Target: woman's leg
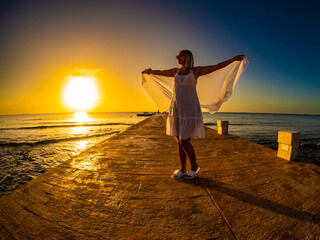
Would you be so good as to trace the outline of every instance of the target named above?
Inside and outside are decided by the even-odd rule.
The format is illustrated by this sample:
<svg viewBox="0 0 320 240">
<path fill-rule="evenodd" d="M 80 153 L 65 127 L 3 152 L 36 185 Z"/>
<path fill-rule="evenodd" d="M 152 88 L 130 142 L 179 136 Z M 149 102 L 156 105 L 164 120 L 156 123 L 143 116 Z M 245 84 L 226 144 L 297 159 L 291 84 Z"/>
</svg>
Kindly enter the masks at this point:
<svg viewBox="0 0 320 240">
<path fill-rule="evenodd" d="M 183 140 L 181 140 L 181 144 L 180 144 L 190 160 L 191 166 L 191 170 L 196 171 L 198 169 L 198 165 L 196 161 L 196 157 L 194 149 L 191 143 L 190 142 L 191 138 Z"/>
<path fill-rule="evenodd" d="M 181 168 L 180 171 L 184 173 L 187 172 L 187 168 L 186 163 L 187 156 L 182 146 L 178 136 L 176 136 L 176 139 L 178 143 L 178 146 L 179 156 Z"/>
</svg>

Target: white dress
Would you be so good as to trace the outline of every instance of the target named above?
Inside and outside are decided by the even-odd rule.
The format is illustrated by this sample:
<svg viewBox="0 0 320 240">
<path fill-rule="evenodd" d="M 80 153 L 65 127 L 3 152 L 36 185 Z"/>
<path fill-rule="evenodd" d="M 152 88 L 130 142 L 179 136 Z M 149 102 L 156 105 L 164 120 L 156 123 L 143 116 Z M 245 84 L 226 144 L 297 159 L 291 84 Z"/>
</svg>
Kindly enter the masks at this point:
<svg viewBox="0 0 320 240">
<path fill-rule="evenodd" d="M 193 72 L 186 75 L 181 75 L 175 74 L 174 80 L 173 93 L 169 110 L 169 114 L 167 119 L 166 134 L 173 136 L 179 136 L 180 139 L 197 138 L 205 138 L 204 126 L 200 103 L 197 95 L 196 86 L 197 82 L 194 77 Z"/>
<path fill-rule="evenodd" d="M 197 93 L 202 111 L 207 111 L 212 114 L 218 111 L 222 104 L 231 97 L 238 79 L 248 65 L 249 61 L 245 58 L 241 61 L 235 61 L 225 67 L 205 75 L 200 76 L 197 85 Z M 164 112 L 168 111 L 172 102 L 172 98 L 174 93 L 173 88 L 173 81 L 172 77 L 163 76 L 144 73 L 146 74 L 142 74 L 142 85 L 156 104 L 160 112 Z"/>
<path fill-rule="evenodd" d="M 231 97 L 238 79 L 248 65 L 249 61 L 245 58 L 241 61 L 234 61 L 225 67 L 205 75 L 199 77 L 198 85 L 192 73 L 184 76 L 176 74 L 173 81 L 172 77 L 142 73 L 142 85 L 146 90 L 154 101 L 160 112 L 164 112 L 169 111 L 169 115 L 167 119 L 167 127 L 166 131 L 168 135 L 179 136 L 183 139 L 191 138 L 204 138 L 204 129 L 201 111 L 207 111 L 212 114 L 218 111 L 222 104 Z"/>
</svg>

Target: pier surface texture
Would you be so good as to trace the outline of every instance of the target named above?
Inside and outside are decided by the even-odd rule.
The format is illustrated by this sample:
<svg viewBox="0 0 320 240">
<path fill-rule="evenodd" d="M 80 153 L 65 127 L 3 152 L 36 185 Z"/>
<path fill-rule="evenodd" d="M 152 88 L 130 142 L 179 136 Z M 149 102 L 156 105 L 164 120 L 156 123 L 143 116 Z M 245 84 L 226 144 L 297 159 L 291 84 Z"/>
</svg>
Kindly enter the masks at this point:
<svg viewBox="0 0 320 240">
<path fill-rule="evenodd" d="M 235 136 L 218 134 L 215 130 L 206 128 L 206 139 L 192 140 L 201 170 L 198 178 L 191 180 L 171 180 L 172 171 L 179 168 L 179 162 L 177 144 L 173 137 L 165 135 L 165 116 L 160 114 L 153 116 L 102 142 L 47 172 L 0 199 L 0 239 L 226 239 L 320 239 L 320 166 L 298 162 L 290 162 L 277 157 L 276 151 Z"/>
</svg>

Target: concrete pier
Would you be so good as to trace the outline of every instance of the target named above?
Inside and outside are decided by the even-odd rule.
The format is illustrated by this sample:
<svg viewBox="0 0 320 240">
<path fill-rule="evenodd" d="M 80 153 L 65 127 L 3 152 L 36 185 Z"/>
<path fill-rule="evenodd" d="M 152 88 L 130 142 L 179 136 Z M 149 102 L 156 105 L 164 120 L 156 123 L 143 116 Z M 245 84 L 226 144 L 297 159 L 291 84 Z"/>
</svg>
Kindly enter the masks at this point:
<svg viewBox="0 0 320 240">
<path fill-rule="evenodd" d="M 177 145 L 173 137 L 165 136 L 165 118 L 161 115 L 155 115 L 106 140 L 47 172 L 11 193 L 0 199 L 0 239 L 225 239 L 320 239 L 320 168 L 316 165 L 284 160 L 278 157 L 276 151 L 235 136 L 218 134 L 215 130 L 206 128 L 206 140 L 192 140 L 201 170 L 199 177 L 193 180 L 174 180 L 170 177 L 173 171 L 179 168 Z"/>
</svg>

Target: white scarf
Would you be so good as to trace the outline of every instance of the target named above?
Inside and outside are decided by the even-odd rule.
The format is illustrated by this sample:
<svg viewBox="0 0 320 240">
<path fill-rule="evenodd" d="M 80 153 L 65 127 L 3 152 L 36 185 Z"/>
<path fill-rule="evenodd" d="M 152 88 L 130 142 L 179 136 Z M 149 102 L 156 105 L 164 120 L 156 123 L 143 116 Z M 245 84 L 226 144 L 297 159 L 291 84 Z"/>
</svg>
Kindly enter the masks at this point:
<svg viewBox="0 0 320 240">
<path fill-rule="evenodd" d="M 235 61 L 225 67 L 211 73 L 199 77 L 197 82 L 197 92 L 202 111 L 207 111 L 212 114 L 218 111 L 222 104 L 224 102 L 231 97 L 238 79 L 249 63 L 245 57 L 242 61 Z M 168 111 L 173 93 L 173 77 L 169 77 L 151 74 L 142 74 L 142 85 L 146 90 L 154 101 L 158 107 L 160 112 Z"/>
</svg>

